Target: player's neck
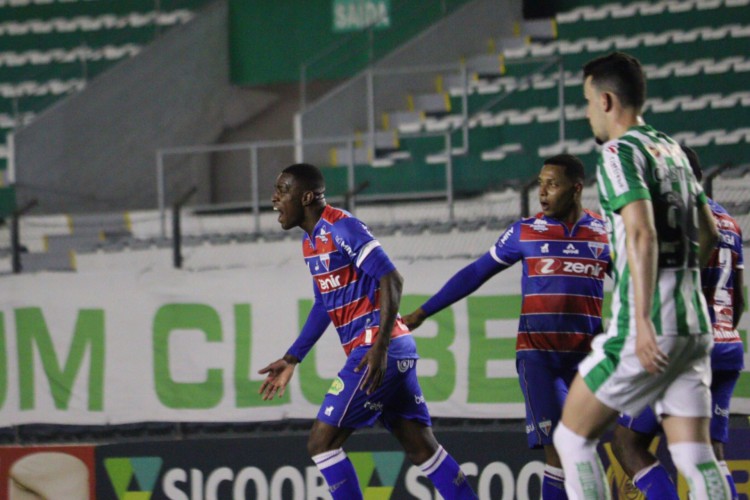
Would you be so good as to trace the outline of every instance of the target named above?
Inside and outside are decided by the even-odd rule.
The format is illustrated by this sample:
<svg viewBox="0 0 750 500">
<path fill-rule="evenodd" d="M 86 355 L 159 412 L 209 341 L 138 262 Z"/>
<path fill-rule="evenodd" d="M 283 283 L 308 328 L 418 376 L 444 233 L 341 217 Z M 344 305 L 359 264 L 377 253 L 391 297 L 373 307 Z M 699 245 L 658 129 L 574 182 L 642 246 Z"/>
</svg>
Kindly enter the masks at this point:
<svg viewBox="0 0 750 500">
<path fill-rule="evenodd" d="M 637 126 L 645 125 L 645 122 L 639 114 L 623 110 L 621 113 L 614 118 L 609 127 L 609 140 L 617 139 L 624 135 L 631 128 Z"/>
<path fill-rule="evenodd" d="M 570 228 L 578 222 L 581 218 L 583 214 L 583 210 L 581 206 L 576 205 L 561 222 L 565 224 Z"/>
<path fill-rule="evenodd" d="M 311 238 L 316 226 L 319 221 L 326 206 L 325 202 L 319 203 L 305 207 L 305 219 L 300 226 Z"/>
</svg>

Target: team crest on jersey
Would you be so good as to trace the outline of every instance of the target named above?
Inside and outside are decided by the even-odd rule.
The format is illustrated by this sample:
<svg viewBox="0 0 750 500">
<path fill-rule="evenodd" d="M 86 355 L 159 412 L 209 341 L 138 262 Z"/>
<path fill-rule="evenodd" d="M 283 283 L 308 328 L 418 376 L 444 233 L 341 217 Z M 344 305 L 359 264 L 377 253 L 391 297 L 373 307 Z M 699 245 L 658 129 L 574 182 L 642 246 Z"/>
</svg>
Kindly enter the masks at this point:
<svg viewBox="0 0 750 500">
<path fill-rule="evenodd" d="M 604 243 L 596 242 L 588 242 L 588 247 L 592 254 L 595 258 L 599 258 L 602 254 L 605 248 L 605 244 Z"/>
<path fill-rule="evenodd" d="M 613 144 L 607 147 L 607 151 L 612 154 L 615 155 L 618 153 L 618 148 L 616 144 Z"/>
<path fill-rule="evenodd" d="M 531 228 L 534 230 L 538 232 L 546 232 L 548 229 L 548 225 L 547 221 L 543 219 L 538 218 L 532 223 Z"/>
<path fill-rule="evenodd" d="M 326 271 L 330 270 L 329 269 L 330 263 L 330 257 L 328 253 L 320 255 L 319 259 L 321 264 L 325 267 Z M 317 271 L 317 267 L 316 265 L 316 269 Z"/>
<path fill-rule="evenodd" d="M 344 389 L 345 385 L 343 381 L 340 377 L 336 377 L 338 378 L 334 379 L 328 391 L 329 394 L 337 395 L 341 393 Z"/>
<path fill-rule="evenodd" d="M 316 237 L 316 238 L 321 240 L 324 244 L 328 242 L 328 234 L 330 234 L 331 233 L 327 233 L 325 227 L 322 227 L 319 233 Z"/>
<path fill-rule="evenodd" d="M 550 420 L 544 420 L 546 421 L 539 422 L 539 428 L 546 436 L 550 436 L 551 428 L 552 424 Z"/>
</svg>

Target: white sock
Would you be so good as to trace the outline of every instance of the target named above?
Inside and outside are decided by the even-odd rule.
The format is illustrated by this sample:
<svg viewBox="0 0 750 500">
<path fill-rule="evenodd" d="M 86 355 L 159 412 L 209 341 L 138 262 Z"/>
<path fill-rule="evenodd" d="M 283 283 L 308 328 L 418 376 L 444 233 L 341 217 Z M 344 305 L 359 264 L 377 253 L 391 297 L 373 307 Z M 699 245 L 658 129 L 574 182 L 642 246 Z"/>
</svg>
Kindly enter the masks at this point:
<svg viewBox="0 0 750 500">
<path fill-rule="evenodd" d="M 603 468 L 596 450 L 597 440 L 589 440 L 574 433 L 563 424 L 559 423 L 556 428 L 554 435 L 554 445 L 557 450 L 563 466 L 566 492 L 570 500 L 583 500 L 588 498 L 607 499 L 611 498 L 609 489 L 605 479 Z"/>
<path fill-rule="evenodd" d="M 730 498 L 729 489 L 726 479 L 714 455 L 712 448 L 708 443 L 690 442 L 679 442 L 668 446 L 673 462 L 677 468 L 687 480 L 689 485 L 691 498 L 697 500 L 724 500 Z"/>
</svg>

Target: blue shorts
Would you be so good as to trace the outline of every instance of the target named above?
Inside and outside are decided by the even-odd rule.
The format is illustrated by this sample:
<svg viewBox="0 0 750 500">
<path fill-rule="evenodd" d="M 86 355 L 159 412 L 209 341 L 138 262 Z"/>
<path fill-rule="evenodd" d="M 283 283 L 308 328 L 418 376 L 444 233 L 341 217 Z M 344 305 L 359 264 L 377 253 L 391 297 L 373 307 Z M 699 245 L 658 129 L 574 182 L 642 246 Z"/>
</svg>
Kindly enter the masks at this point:
<svg viewBox="0 0 750 500">
<path fill-rule="evenodd" d="M 557 368 L 525 359 L 518 359 L 516 363 L 520 386 L 524 396 L 526 412 L 526 431 L 529 448 L 537 448 L 547 445 L 553 445 L 552 434 L 561 418 L 563 405 L 570 386 L 577 372 L 577 367 L 563 368 Z"/>
<path fill-rule="evenodd" d="M 740 374 L 739 370 L 717 370 L 712 372 L 711 394 L 712 398 L 712 417 L 710 423 L 710 436 L 712 441 L 718 441 L 724 443 L 728 442 L 729 422 L 729 406 L 733 391 Z M 660 423 L 650 405 L 636 417 L 624 414 L 619 417 L 618 424 L 637 432 L 645 434 L 656 434 L 661 431 Z"/>
<path fill-rule="evenodd" d="M 372 426 L 378 418 L 389 431 L 398 419 L 417 421 L 427 426 L 432 426 L 428 409 L 417 378 L 416 369 L 417 359 L 394 359 L 389 356 L 386 371 L 383 381 L 376 391 L 369 395 L 359 387 L 366 373 L 364 369 L 358 373 L 354 372 L 366 350 L 360 349 L 351 354 L 326 395 L 317 416 L 318 420 L 338 428 L 359 428 Z"/>
</svg>

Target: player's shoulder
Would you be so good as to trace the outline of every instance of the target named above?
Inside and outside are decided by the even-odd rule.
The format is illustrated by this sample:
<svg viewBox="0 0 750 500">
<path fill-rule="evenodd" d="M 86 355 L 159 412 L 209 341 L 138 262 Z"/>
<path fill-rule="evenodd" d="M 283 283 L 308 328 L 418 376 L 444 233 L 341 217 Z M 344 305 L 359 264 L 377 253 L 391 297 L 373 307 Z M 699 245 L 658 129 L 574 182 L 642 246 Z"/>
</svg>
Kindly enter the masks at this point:
<svg viewBox="0 0 750 500">
<path fill-rule="evenodd" d="M 715 220 L 717 221 L 718 228 L 719 230 L 730 231 L 737 233 L 741 232 L 739 224 L 733 216 L 721 205 L 709 197 L 708 203 Z"/>
</svg>

